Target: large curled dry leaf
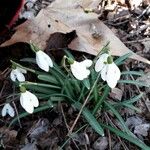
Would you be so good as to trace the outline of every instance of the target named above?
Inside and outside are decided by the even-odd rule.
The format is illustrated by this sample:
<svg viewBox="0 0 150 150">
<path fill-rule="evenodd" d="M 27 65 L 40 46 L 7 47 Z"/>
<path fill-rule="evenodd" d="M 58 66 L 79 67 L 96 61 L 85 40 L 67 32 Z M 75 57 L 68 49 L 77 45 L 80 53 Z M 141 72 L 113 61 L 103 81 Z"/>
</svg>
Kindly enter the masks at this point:
<svg viewBox="0 0 150 150">
<path fill-rule="evenodd" d="M 47 41 L 53 33 L 57 32 L 66 33 L 76 30 L 77 35 L 78 37 L 73 40 L 69 45 L 69 48 L 76 50 L 85 52 L 96 55 L 104 45 L 108 42 L 111 44 L 109 45 L 112 55 L 119 56 L 123 55 L 132 51 L 127 48 L 114 34 L 105 24 L 98 19 L 98 15 L 94 13 L 85 13 L 82 8 L 89 8 L 94 7 L 98 4 L 98 0 L 61 0 L 55 0 L 50 6 L 45 9 L 41 10 L 35 19 L 26 21 L 26 22 L 18 27 L 16 32 L 11 39 L 1 45 L 4 46 L 12 44 L 16 42 L 29 42 L 31 41 L 38 45 L 41 49 L 45 49 L 46 45 L 47 45 Z M 140 56 L 133 53 L 132 58 L 146 63 L 150 64 L 150 61 Z"/>
</svg>

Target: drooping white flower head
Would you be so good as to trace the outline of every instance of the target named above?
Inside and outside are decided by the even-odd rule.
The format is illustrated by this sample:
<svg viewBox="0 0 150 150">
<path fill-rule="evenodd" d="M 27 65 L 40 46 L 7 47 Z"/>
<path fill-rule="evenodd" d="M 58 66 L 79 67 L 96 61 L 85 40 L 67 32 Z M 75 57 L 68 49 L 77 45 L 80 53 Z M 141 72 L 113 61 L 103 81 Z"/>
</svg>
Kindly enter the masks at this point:
<svg viewBox="0 0 150 150">
<path fill-rule="evenodd" d="M 13 68 L 10 74 L 10 76 L 11 80 L 15 82 L 17 79 L 20 83 L 21 82 L 25 81 L 25 76 L 22 74 L 26 74 L 28 72 L 26 70 L 19 67 L 16 67 L 14 70 Z"/>
<path fill-rule="evenodd" d="M 75 78 L 77 78 L 79 80 L 83 80 L 89 76 L 90 72 L 90 70 L 88 68 L 92 65 L 92 61 L 88 59 L 85 60 L 81 62 L 74 61 L 70 66 L 71 66 L 71 71 Z"/>
<path fill-rule="evenodd" d="M 39 102 L 37 97 L 35 95 L 30 92 L 26 90 L 23 92 L 24 91 L 21 92 L 20 101 L 21 106 L 29 113 L 31 113 L 29 114 L 33 113 L 34 109 L 34 107 L 38 107 L 39 106 Z"/>
<path fill-rule="evenodd" d="M 36 53 L 36 61 L 38 66 L 43 70 L 47 72 L 49 71 L 49 67 L 53 67 L 53 63 L 51 59 L 47 54 L 40 50 L 39 49 Z"/>
<path fill-rule="evenodd" d="M 119 79 L 120 79 L 121 73 L 117 65 L 112 61 L 113 62 L 108 62 L 109 57 L 112 57 L 107 54 L 102 54 L 97 61 L 95 65 L 95 70 L 96 72 L 100 72 L 101 70 L 101 78 L 105 81 L 106 81 L 109 87 L 114 88 L 116 85 Z"/>
<path fill-rule="evenodd" d="M 7 115 L 8 114 L 10 115 L 8 116 L 14 117 L 15 113 L 15 112 L 12 106 L 8 103 L 6 103 L 2 109 L 2 112 L 1 113 L 3 117 Z"/>
</svg>

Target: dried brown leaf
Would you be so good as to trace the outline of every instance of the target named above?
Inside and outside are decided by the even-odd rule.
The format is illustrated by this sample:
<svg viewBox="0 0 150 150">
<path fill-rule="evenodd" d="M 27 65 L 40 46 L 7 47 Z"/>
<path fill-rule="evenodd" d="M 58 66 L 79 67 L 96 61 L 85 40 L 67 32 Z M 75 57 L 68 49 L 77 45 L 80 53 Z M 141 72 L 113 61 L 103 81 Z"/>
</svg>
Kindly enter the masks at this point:
<svg viewBox="0 0 150 150">
<path fill-rule="evenodd" d="M 114 34 L 105 24 L 98 19 L 98 15 L 94 13 L 85 13 L 82 8 L 93 8 L 97 2 L 97 0 L 96 1 L 92 0 L 75 0 L 77 1 L 71 0 L 55 0 L 49 7 L 40 11 L 40 12 L 35 19 L 26 21 L 25 23 L 19 26 L 18 27 L 16 32 L 12 37 L 11 39 L 1 45 L 2 46 L 4 46 L 12 44 L 18 42 L 29 42 L 31 41 L 38 45 L 41 49 L 45 49 L 46 45 L 47 45 L 47 41 L 53 33 L 58 32 L 64 33 L 68 33 L 74 30 L 76 30 L 77 35 L 78 37 L 73 40 L 69 46 L 69 48 L 76 50 L 85 52 L 96 55 L 100 50 L 109 40 L 110 44 L 109 47 L 110 45 L 111 54 L 116 56 L 120 56 L 125 54 L 131 52 Z M 150 64 L 150 61 L 133 53 L 132 58 L 136 60 L 137 60 Z M 91 28 L 94 27 L 94 29 Z"/>
</svg>

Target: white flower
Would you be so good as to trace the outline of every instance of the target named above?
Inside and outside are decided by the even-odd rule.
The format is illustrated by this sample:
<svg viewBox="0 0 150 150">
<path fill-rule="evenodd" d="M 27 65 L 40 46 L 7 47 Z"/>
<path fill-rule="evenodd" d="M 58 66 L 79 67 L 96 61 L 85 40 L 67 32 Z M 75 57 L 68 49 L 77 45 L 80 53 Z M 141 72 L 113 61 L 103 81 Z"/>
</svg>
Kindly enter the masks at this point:
<svg viewBox="0 0 150 150">
<path fill-rule="evenodd" d="M 71 67 L 72 74 L 79 80 L 82 80 L 88 77 L 90 73 L 90 70 L 86 68 L 88 68 L 92 65 L 92 61 L 88 59 L 85 60 L 81 62 L 74 61 L 73 64 L 70 65 Z"/>
<path fill-rule="evenodd" d="M 115 87 L 117 83 L 120 78 L 121 74 L 119 69 L 117 65 L 113 62 L 110 63 L 106 61 L 109 61 L 107 60 L 109 56 L 108 54 L 102 54 L 97 61 L 95 65 L 95 70 L 96 72 L 100 72 L 101 70 L 101 78 L 105 81 L 106 81 L 109 87 L 113 88 Z"/>
<path fill-rule="evenodd" d="M 47 72 L 49 71 L 49 67 L 53 67 L 53 63 L 51 59 L 47 54 L 40 50 L 36 52 L 36 61 L 38 66 L 43 70 Z"/>
<path fill-rule="evenodd" d="M 24 77 L 23 72 L 25 74 L 28 72 L 26 70 L 19 67 L 16 67 L 16 69 L 12 69 L 11 74 L 10 72 L 10 76 L 11 80 L 15 82 L 16 80 L 16 79 L 21 82 L 25 81 L 25 75 Z"/>
<path fill-rule="evenodd" d="M 15 113 L 13 107 L 8 103 L 6 104 L 5 104 L 3 108 L 1 113 L 3 117 L 7 115 L 8 114 L 12 117 L 14 117 Z"/>
<path fill-rule="evenodd" d="M 29 113 L 33 113 L 34 109 L 34 107 L 38 107 L 39 106 L 39 102 L 37 97 L 35 95 L 28 91 L 24 91 L 26 92 L 21 92 L 20 101 L 21 106 Z"/>
</svg>

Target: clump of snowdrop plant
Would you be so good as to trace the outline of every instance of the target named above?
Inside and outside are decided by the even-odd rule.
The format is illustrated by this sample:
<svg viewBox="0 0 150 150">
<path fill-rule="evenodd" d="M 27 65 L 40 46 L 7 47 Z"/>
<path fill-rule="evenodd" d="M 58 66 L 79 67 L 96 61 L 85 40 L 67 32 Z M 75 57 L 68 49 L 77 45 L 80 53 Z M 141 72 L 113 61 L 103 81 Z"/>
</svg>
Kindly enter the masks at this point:
<svg viewBox="0 0 150 150">
<path fill-rule="evenodd" d="M 104 136 L 104 128 L 108 129 L 113 132 L 120 136 L 124 134 L 124 137 L 130 136 L 132 137 L 128 138 L 132 143 L 139 143 L 139 141 L 134 142 L 129 139 L 134 138 L 127 127 L 123 123 L 123 119 L 120 119 L 121 117 L 119 113 L 116 109 L 115 104 L 112 104 L 108 101 L 109 97 L 109 93 L 111 89 L 116 87 L 118 82 L 120 82 L 121 72 L 117 65 L 125 60 L 129 55 L 127 54 L 118 59 L 114 61 L 109 51 L 108 46 L 105 46 L 100 53 L 94 60 L 88 59 L 85 57 L 81 60 L 75 59 L 70 52 L 64 49 L 65 55 L 62 59 L 63 63 L 57 64 L 43 51 L 36 47 L 35 45 L 31 44 L 31 48 L 35 54 L 35 60 L 34 62 L 27 59 L 27 64 L 34 63 L 32 64 L 36 66 L 33 68 L 23 66 L 11 60 L 13 66 L 10 75 L 11 80 L 20 88 L 19 96 L 20 104 L 27 114 L 30 114 L 52 108 L 59 102 L 63 101 L 69 103 L 78 110 L 79 110 L 85 119 L 89 124 L 99 135 Z M 119 129 L 115 129 L 98 121 L 95 116 L 99 110 L 98 115 L 102 113 L 103 107 L 106 112 L 111 110 L 120 122 L 123 131 L 119 131 L 120 134 L 117 134 Z M 8 102 L 4 106 L 2 110 L 2 116 L 6 116 L 8 113 L 12 118 L 15 114 L 13 109 Z M 38 77 L 33 81 L 28 81 L 24 76 L 28 71 L 36 75 Z M 132 104 L 136 100 L 129 99 L 127 104 L 123 103 L 122 104 L 123 107 L 127 107 L 135 109 Z M 123 83 L 130 83 L 130 81 L 124 80 Z M 126 74 L 130 74 L 133 72 L 126 72 Z M 132 81 L 132 85 L 137 83 Z M 120 101 L 119 106 L 122 106 Z M 134 74 L 140 74 L 135 72 L 134 72 Z M 140 98 L 141 94 L 137 97 Z M 14 123 L 14 119 L 12 122 Z M 141 144 L 138 145 L 141 146 Z"/>
</svg>

